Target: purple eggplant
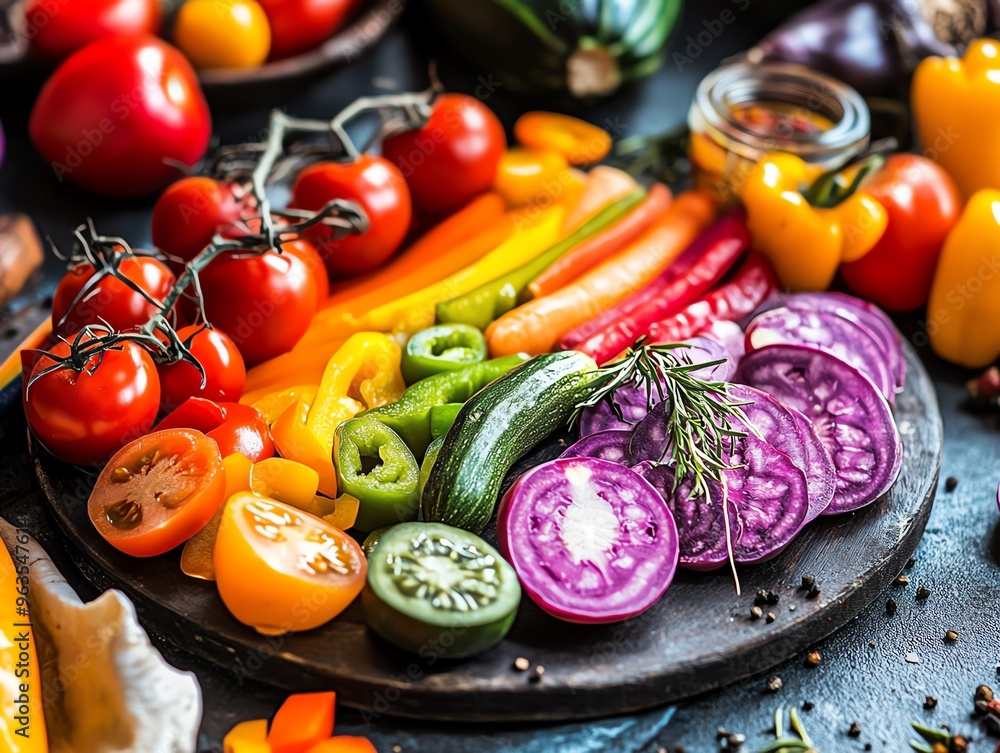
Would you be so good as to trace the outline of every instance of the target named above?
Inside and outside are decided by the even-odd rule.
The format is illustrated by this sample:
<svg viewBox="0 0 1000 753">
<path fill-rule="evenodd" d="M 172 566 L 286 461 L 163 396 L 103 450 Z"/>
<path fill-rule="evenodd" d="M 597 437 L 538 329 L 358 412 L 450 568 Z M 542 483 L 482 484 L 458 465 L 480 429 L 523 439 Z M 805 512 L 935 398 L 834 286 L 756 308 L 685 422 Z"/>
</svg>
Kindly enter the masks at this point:
<svg viewBox="0 0 1000 753">
<path fill-rule="evenodd" d="M 959 55 L 967 43 L 990 30 L 992 23 L 1000 21 L 995 0 L 973 0 L 969 2 L 945 4 L 928 0 L 826 0 L 808 6 L 789 18 L 750 51 L 750 60 L 797 63 L 829 74 L 847 83 L 864 95 L 891 95 L 900 93 L 917 63 L 929 55 Z"/>
</svg>

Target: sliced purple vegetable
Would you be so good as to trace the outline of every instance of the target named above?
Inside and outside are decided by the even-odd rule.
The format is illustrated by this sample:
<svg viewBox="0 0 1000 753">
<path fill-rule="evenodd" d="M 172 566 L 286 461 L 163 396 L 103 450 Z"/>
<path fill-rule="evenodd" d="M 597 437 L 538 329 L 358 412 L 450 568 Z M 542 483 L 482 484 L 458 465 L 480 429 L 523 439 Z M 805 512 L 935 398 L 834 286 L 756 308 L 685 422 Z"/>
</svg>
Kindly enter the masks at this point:
<svg viewBox="0 0 1000 753">
<path fill-rule="evenodd" d="M 679 565 L 687 569 L 698 571 L 708 571 L 717 569 L 725 565 L 729 559 L 725 521 L 723 517 L 721 487 L 713 484 L 710 500 L 690 496 L 690 483 L 684 482 L 673 490 L 674 475 L 669 466 L 645 461 L 634 466 L 634 470 L 645 478 L 662 496 L 673 514 L 677 527 L 679 543 Z M 742 534 L 742 526 L 738 515 L 733 505 L 728 505 L 730 527 L 729 540 L 735 542 Z"/>
<path fill-rule="evenodd" d="M 732 398 L 746 403 L 741 408 L 750 425 L 766 442 L 785 455 L 806 475 L 808 509 L 805 522 L 813 520 L 829 506 L 836 490 L 835 471 L 832 461 L 809 422 L 800 414 L 797 418 L 792 411 L 769 394 L 745 385 L 732 385 L 728 391 Z M 741 430 L 750 431 L 747 427 L 740 426 Z"/>
<path fill-rule="evenodd" d="M 633 469 L 595 458 L 561 458 L 537 466 L 521 476 L 502 499 L 497 532 L 501 552 L 514 567 L 525 591 L 546 613 L 566 621 L 591 624 L 614 622 L 636 616 L 654 604 L 668 588 L 675 574 L 679 552 L 677 530 L 671 513 L 660 494 Z"/>
<path fill-rule="evenodd" d="M 667 420 L 668 402 L 661 402 L 656 405 L 632 430 L 629 452 L 633 465 L 643 461 L 660 462 L 665 458 L 670 440 L 667 431 Z"/>
<path fill-rule="evenodd" d="M 791 308 L 805 307 L 835 313 L 867 329 L 880 345 L 889 363 L 895 386 L 897 392 L 901 391 L 905 382 L 906 368 L 902 348 L 902 337 L 890 318 L 878 307 L 869 302 L 846 294 L 835 292 L 824 293 L 800 293 L 784 297 L 785 305 Z"/>
<path fill-rule="evenodd" d="M 820 309 L 779 307 L 760 314 L 752 320 L 746 331 L 746 349 L 750 351 L 775 344 L 804 345 L 818 348 L 839 357 L 867 375 L 887 399 L 893 400 L 895 392 L 895 384 L 890 365 L 885 357 L 885 351 L 867 329 L 836 313 Z"/>
<path fill-rule="evenodd" d="M 850 511 L 871 503 L 889 489 L 899 473 L 902 457 L 901 441 L 886 400 L 865 375 L 839 358 L 818 349 L 800 346 L 773 345 L 748 353 L 741 362 L 735 379 L 771 394 L 786 406 L 799 410 L 811 421 L 836 467 L 837 489 L 825 515 Z"/>
<path fill-rule="evenodd" d="M 561 458 L 580 457 L 591 457 L 625 465 L 630 465 L 629 445 L 632 433 L 630 430 L 606 430 L 587 435 L 566 449 L 560 456 Z"/>
<path fill-rule="evenodd" d="M 615 391 L 613 399 L 620 413 L 620 417 L 607 399 L 582 411 L 579 422 L 579 435 L 583 437 L 604 430 L 627 430 L 640 421 L 648 413 L 648 396 L 644 386 L 629 383 L 618 387 Z"/>
</svg>

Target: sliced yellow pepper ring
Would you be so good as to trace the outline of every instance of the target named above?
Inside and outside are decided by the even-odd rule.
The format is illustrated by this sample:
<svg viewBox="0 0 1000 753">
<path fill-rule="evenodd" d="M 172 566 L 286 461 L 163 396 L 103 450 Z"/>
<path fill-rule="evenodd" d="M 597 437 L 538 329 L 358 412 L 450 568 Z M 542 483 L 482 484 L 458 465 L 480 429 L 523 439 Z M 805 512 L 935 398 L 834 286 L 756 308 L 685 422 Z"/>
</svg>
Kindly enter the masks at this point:
<svg viewBox="0 0 1000 753">
<path fill-rule="evenodd" d="M 514 147 L 507 150 L 501 158 L 494 184 L 494 190 L 503 197 L 508 207 L 514 208 L 543 201 L 553 202 L 555 193 L 561 194 L 565 191 L 563 184 L 568 184 L 576 180 L 565 157 L 552 151 Z"/>
<path fill-rule="evenodd" d="M 515 123 L 514 134 L 517 141 L 521 144 L 532 149 L 552 151 L 561 155 L 574 165 L 585 165 L 597 163 L 609 154 L 612 144 L 611 136 L 603 129 L 574 117 L 542 111 L 534 111 L 523 114 Z"/>
<path fill-rule="evenodd" d="M 318 387 L 314 385 L 303 385 L 288 388 L 268 393 L 250 404 L 262 414 L 269 425 L 273 424 L 288 407 L 300 399 L 307 403 L 311 403 L 315 398 Z"/>
<path fill-rule="evenodd" d="M 332 501 L 335 502 L 333 511 L 323 515 L 322 516 L 325 521 L 342 530 L 347 530 L 354 527 L 357 518 L 360 505 L 360 501 L 355 497 L 348 494 L 344 494 Z"/>
</svg>

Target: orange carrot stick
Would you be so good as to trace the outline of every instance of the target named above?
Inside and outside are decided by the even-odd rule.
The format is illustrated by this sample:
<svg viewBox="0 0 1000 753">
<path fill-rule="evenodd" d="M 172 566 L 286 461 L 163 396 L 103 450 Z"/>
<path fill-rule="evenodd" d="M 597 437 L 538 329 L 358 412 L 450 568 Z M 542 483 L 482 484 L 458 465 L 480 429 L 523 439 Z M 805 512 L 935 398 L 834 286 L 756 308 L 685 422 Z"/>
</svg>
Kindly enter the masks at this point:
<svg viewBox="0 0 1000 753">
<path fill-rule="evenodd" d="M 545 296 L 565 286 L 598 264 L 634 242 L 644 232 L 668 209 L 672 200 L 670 189 L 659 183 L 652 187 L 646 198 L 632 211 L 605 230 L 584 241 L 561 257 L 531 282 L 528 288 L 532 298 Z"/>
<path fill-rule="evenodd" d="M 651 280 L 678 256 L 683 250 L 714 218 L 717 205 L 708 193 L 698 191 L 690 191 L 680 195 L 659 221 L 630 246 L 591 270 L 574 282 L 550 295 L 536 299 L 502 316 L 487 329 L 486 336 L 490 351 L 494 357 L 521 352 L 537 355 L 549 351 L 565 333 L 586 321 L 607 307 L 615 304 Z"/>
</svg>

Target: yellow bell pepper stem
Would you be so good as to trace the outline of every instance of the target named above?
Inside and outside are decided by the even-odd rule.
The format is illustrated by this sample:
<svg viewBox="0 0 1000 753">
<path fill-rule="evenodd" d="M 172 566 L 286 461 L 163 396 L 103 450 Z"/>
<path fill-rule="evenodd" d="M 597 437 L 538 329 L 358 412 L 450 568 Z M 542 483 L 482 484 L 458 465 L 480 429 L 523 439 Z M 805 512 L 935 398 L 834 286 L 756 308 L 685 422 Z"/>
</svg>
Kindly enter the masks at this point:
<svg viewBox="0 0 1000 753">
<path fill-rule="evenodd" d="M 982 188 L 1000 188 L 1000 133 L 995 125 L 1000 121 L 1000 42 L 988 39 L 979 39 L 970 44 L 962 58 L 932 56 L 923 60 L 916 69 L 911 86 L 911 105 L 924 154 L 940 164 L 953 178 L 965 200 Z"/>
<path fill-rule="evenodd" d="M 984 189 L 974 194 L 969 200 L 959 220 L 947 237 L 938 263 L 927 309 L 927 330 L 933 350 L 947 360 L 970 368 L 981 368 L 995 361 L 1000 355 L 1000 190 Z"/>
<path fill-rule="evenodd" d="M 0 722 L 0 750 L 12 753 L 47 753 L 48 747 L 42 700 L 41 671 L 37 657 L 34 632 L 31 627 L 30 606 L 30 577 L 27 547 L 17 547 L 12 558 L 5 547 L 0 543 L 0 641 L 0 706 L 4 710 Z"/>
<path fill-rule="evenodd" d="M 772 262 L 782 287 L 794 291 L 814 291 L 829 288 L 841 261 L 858 259 L 873 248 L 885 231 L 888 216 L 881 204 L 862 190 L 856 191 L 834 207 L 814 207 L 800 191 L 813 176 L 814 170 L 799 157 L 781 152 L 764 156 L 751 172 L 739 193 L 747 212 L 747 222 L 755 246 Z"/>
<path fill-rule="evenodd" d="M 272 426 L 272 436 L 282 456 L 310 467 L 319 474 L 319 491 L 328 496 L 335 496 L 337 492 L 336 473 L 332 458 L 334 432 L 339 424 L 363 410 L 380 406 L 397 400 L 406 388 L 400 370 L 401 347 L 384 333 L 362 332 L 351 336 L 329 361 L 314 397 L 310 402 L 300 398 L 286 408 Z"/>
</svg>

